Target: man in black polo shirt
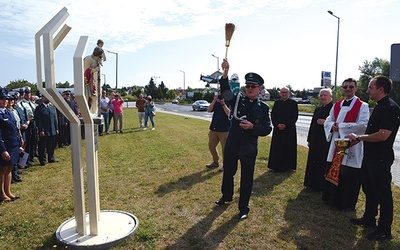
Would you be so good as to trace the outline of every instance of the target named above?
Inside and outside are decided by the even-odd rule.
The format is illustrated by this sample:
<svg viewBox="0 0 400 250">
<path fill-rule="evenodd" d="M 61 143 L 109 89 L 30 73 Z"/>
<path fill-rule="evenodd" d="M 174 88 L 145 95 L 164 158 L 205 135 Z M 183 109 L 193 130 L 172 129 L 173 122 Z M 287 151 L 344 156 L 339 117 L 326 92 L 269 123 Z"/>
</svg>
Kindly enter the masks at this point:
<svg viewBox="0 0 400 250">
<path fill-rule="evenodd" d="M 388 78 L 384 76 L 376 76 L 370 81 L 367 91 L 371 99 L 378 103 L 376 105 L 368 123 L 367 129 L 364 135 L 349 134 L 346 138 L 350 138 L 353 145 L 360 141 L 364 141 L 364 156 L 362 166 L 362 189 L 366 196 L 366 202 L 364 215 L 360 218 L 354 219 L 350 219 L 352 223 L 368 227 L 376 227 L 376 217 L 378 213 L 378 205 L 380 205 L 380 215 L 377 229 L 373 232 L 367 235 L 366 238 L 373 241 L 380 240 L 388 240 L 392 239 L 391 230 L 391 226 L 393 219 L 393 200 L 391 188 L 391 182 L 392 178 L 391 171 L 391 166 L 394 160 L 393 146 L 400 122 L 400 106 L 388 96 L 392 88 L 392 81 Z"/>
</svg>

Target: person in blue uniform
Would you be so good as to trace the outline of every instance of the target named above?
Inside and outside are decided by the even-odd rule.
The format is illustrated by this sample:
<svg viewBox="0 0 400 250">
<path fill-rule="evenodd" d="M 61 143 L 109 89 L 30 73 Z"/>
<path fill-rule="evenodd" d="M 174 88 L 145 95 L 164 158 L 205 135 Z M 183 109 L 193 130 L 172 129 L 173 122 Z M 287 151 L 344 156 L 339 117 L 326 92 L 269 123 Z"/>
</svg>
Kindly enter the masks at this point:
<svg viewBox="0 0 400 250">
<path fill-rule="evenodd" d="M 232 108 L 232 121 L 225 147 L 223 161 L 224 170 L 221 191 L 223 196 L 215 202 L 218 205 L 222 205 L 233 200 L 234 188 L 234 177 L 237 171 L 239 160 L 241 165 L 240 195 L 238 207 L 239 207 L 239 220 L 246 219 L 250 210 L 249 203 L 253 185 L 254 171 L 256 158 L 258 151 L 258 137 L 268 135 L 272 131 L 272 127 L 269 112 L 269 106 L 259 99 L 259 94 L 264 81 L 262 77 L 255 73 L 249 73 L 245 75 L 246 85 L 246 94 L 240 93 L 234 94 L 229 86 L 228 79 L 229 63 L 225 58 L 222 64 L 224 72 L 219 82 L 222 96 L 225 100 Z"/>
<path fill-rule="evenodd" d="M 1 155 L 0 162 L 0 202 L 6 202 L 13 201 L 19 197 L 12 194 L 10 189 L 11 185 L 11 172 L 14 166 L 18 162 L 19 158 L 19 154 L 23 151 L 21 138 L 18 129 L 16 120 L 13 113 L 9 112 L 6 108 L 8 101 L 10 97 L 7 90 L 2 88 L 0 91 L 0 151 Z"/>
<path fill-rule="evenodd" d="M 51 163 L 56 161 L 54 155 L 56 144 L 56 136 L 59 133 L 57 119 L 57 112 L 55 106 L 51 105 L 49 101 L 46 97 L 41 94 L 42 102 L 35 110 L 35 119 L 38 130 L 39 136 L 38 148 L 39 162 L 43 167 L 46 163 L 46 152 L 48 157 L 48 162 Z"/>
</svg>

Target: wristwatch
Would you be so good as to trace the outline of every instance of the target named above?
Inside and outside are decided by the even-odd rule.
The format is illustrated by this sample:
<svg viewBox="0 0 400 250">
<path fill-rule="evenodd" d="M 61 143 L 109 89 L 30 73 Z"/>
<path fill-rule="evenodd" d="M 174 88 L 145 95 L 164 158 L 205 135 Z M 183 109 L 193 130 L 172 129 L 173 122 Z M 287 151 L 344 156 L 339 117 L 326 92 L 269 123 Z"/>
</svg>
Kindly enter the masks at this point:
<svg viewBox="0 0 400 250">
<path fill-rule="evenodd" d="M 359 136 L 357 135 L 356 134 L 355 139 L 358 141 L 356 142 L 360 142 Z"/>
</svg>

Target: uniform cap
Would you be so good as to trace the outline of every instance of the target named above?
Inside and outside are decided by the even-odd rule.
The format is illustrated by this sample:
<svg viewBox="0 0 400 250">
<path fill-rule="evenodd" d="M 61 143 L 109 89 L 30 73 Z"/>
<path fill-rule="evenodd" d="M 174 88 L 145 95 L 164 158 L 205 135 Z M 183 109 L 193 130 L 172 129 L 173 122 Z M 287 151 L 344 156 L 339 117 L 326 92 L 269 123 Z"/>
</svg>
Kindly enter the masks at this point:
<svg viewBox="0 0 400 250">
<path fill-rule="evenodd" d="M 261 86 L 264 82 L 263 78 L 259 75 L 255 73 L 250 72 L 245 75 L 246 84 L 257 84 Z"/>
</svg>

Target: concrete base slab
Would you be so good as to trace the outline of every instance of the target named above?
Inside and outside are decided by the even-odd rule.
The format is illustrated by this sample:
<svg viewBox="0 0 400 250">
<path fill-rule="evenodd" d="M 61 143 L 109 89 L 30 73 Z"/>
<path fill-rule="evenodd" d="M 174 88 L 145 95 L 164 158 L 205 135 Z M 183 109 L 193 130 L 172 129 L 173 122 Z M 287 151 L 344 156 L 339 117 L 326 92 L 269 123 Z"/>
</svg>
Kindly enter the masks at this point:
<svg viewBox="0 0 400 250">
<path fill-rule="evenodd" d="M 56 236 L 59 243 L 67 245 L 69 249 L 108 249 L 117 244 L 124 239 L 135 233 L 138 227 L 139 223 L 138 219 L 132 214 L 126 212 L 114 210 L 104 210 L 100 212 L 100 220 L 98 223 L 98 235 L 81 235 L 76 232 L 76 222 L 74 217 L 66 221 L 60 225 L 56 232 Z M 87 231 L 90 232 L 89 223 L 89 212 L 86 216 Z"/>
</svg>

